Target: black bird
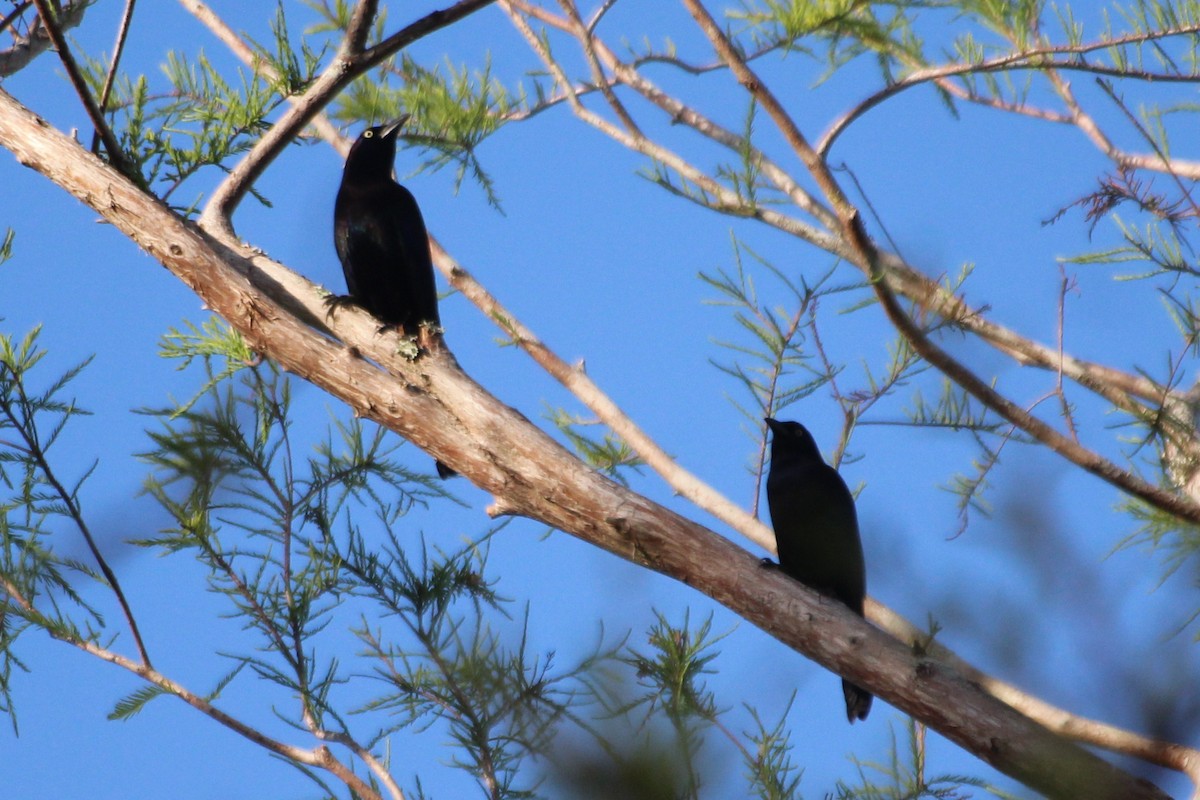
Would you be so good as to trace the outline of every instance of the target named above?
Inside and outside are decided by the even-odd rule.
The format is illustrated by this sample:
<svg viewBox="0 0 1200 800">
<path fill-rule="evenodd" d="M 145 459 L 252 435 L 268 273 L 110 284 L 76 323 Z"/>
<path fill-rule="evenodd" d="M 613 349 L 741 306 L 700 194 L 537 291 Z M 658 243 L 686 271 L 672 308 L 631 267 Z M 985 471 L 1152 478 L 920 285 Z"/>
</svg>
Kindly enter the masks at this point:
<svg viewBox="0 0 1200 800">
<path fill-rule="evenodd" d="M 426 229 L 420 210 L 412 194 L 392 178 L 397 132 L 409 117 L 405 115 L 386 124 L 366 129 L 353 145 L 347 158 L 334 212 L 335 247 L 343 268 L 350 298 L 384 323 L 399 327 L 406 336 L 418 336 L 421 325 L 440 326 L 435 282 Z M 332 303 L 346 302 L 344 298 L 337 298 Z"/>
<path fill-rule="evenodd" d="M 772 433 L 770 469 L 767 480 L 767 499 L 776 539 L 780 566 L 786 574 L 824 595 L 834 598 L 862 617 L 865 592 L 865 566 L 853 497 L 836 469 L 825 463 L 811 434 L 801 423 L 766 418 L 766 422 Z M 865 719 L 871 706 L 872 694 L 844 679 L 842 683 L 849 722 Z"/>
<path fill-rule="evenodd" d="M 397 326 L 405 336 L 419 337 L 422 326 L 440 327 L 435 279 L 425 224 L 416 200 L 408 190 L 393 179 L 397 131 L 410 117 L 404 115 L 390 122 L 365 130 L 352 146 L 346 162 L 334 209 L 334 240 L 349 292 L 349 298 L 331 298 L 331 308 L 348 301 L 356 303 L 387 325 Z M 438 460 L 437 473 L 444 479 L 458 474 Z"/>
</svg>

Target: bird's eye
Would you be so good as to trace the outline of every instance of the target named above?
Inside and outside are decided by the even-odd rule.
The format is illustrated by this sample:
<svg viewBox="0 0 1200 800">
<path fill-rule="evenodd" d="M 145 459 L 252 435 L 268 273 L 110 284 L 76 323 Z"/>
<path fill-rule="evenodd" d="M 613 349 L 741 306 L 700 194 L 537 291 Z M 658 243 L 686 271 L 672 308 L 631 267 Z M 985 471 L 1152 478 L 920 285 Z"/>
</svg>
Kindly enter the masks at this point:
<svg viewBox="0 0 1200 800">
<path fill-rule="evenodd" d="M 363 133 L 364 138 L 372 138 L 374 134 L 373 131 L 369 130 Z"/>
</svg>

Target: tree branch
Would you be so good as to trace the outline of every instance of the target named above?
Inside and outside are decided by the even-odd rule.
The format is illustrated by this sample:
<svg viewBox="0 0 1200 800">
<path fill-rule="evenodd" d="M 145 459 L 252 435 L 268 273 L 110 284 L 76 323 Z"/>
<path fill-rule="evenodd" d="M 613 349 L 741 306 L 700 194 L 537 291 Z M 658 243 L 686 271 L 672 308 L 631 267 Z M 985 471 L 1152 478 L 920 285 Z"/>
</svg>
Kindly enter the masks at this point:
<svg viewBox="0 0 1200 800">
<path fill-rule="evenodd" d="M 339 91 L 376 64 L 395 54 L 401 48 L 490 4 L 494 0 L 460 0 L 449 8 L 432 12 L 412 23 L 376 46 L 362 52 L 347 52 L 348 44 L 300 97 L 289 97 L 290 107 L 251 149 L 212 193 L 201 216 L 202 221 L 210 230 L 220 230 L 227 238 L 233 235 L 232 215 L 248 191 L 279 154 Z M 179 0 L 184 6 L 198 15 L 207 9 L 200 0 Z M 355 19 L 364 18 L 374 3 L 364 0 L 355 10 Z"/>
<path fill-rule="evenodd" d="M 0 53 L 0 77 L 14 74 L 22 69 L 53 44 L 43 26 L 30 26 L 31 30 L 23 41 L 14 35 L 17 43 Z M 90 2 L 83 0 L 76 0 L 65 8 L 59 8 L 58 25 L 59 31 L 65 31 L 79 24 Z M 0 31 L 12 25 L 23 12 L 32 4 L 32 0 L 26 0 L 17 5 L 10 14 L 0 21 Z"/>
<path fill-rule="evenodd" d="M 63 640 L 102 660 L 120 667 L 175 696 L 215 721 L 257 745 L 288 760 L 327 770 L 359 796 L 373 800 L 383 800 L 378 793 L 331 753 L 327 747 L 321 746 L 309 750 L 284 743 L 271 737 L 233 717 L 146 664 L 140 664 L 85 639 Z"/>
<path fill-rule="evenodd" d="M 1140 44 L 1174 36 L 1188 36 L 1200 33 L 1200 23 L 1165 31 L 1151 31 L 1088 44 L 1048 46 L 1023 50 L 975 63 L 956 63 L 933 66 L 918 66 L 910 74 L 867 97 L 836 120 L 819 140 L 815 150 L 826 157 L 834 143 L 849 126 L 869 110 L 900 93 L 919 85 L 933 82 L 944 88 L 950 85 L 947 79 L 965 75 L 1020 70 L 1049 71 L 1053 69 L 1074 70 L 1153 82 L 1200 83 L 1200 75 L 1180 75 L 1129 69 L 1115 69 L 1055 56 L 1079 56 L 1096 51 L 1133 44 Z"/>
<path fill-rule="evenodd" d="M 778 639 L 920 719 L 1006 773 L 1052 797 L 1127 798 L 1164 798 L 1160 791 L 1045 730 L 941 664 L 914 655 L 909 646 L 882 633 L 839 604 L 828 602 L 778 571 L 762 570 L 757 558 L 710 531 L 622 487 L 587 468 L 523 416 L 498 401 L 464 374 L 448 351 L 436 346 L 414 363 L 395 356 L 396 335 L 377 335 L 375 320 L 352 308 L 339 315 L 335 332 L 347 345 L 336 344 L 309 324 L 323 316 L 323 304 L 312 285 L 261 255 L 248 258 L 176 215 L 65 136 L 47 126 L 0 89 L 0 145 L 87 204 L 175 274 L 246 338 L 251 347 L 276 359 L 280 365 L 349 403 L 361 415 L 385 425 L 438 457 L 462 454 L 454 463 L 466 477 L 513 510 L 697 588 Z"/>
<path fill-rule="evenodd" d="M 98 134 L 103 142 L 110 162 L 122 173 L 134 180 L 140 180 L 141 176 L 128 161 L 117 140 L 87 87 L 85 80 L 69 50 L 61 29 L 48 0 L 33 0 L 49 39 L 58 53 L 65 70 Z"/>
<path fill-rule="evenodd" d="M 102 114 L 106 112 L 131 22 L 136 0 L 126 0 L 125 8 L 120 22 L 111 63 L 105 79 L 98 104 L 98 108 Z M 96 129 L 93 134 L 91 149 L 93 153 L 97 152 L 101 134 L 100 130 Z"/>
</svg>

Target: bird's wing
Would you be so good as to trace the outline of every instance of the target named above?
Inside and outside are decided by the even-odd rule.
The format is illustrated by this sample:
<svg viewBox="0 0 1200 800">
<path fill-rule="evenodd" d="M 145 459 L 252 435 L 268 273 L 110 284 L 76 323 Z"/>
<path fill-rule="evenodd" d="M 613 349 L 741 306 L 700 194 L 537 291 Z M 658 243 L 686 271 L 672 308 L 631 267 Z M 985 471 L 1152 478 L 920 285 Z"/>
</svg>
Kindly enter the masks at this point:
<svg viewBox="0 0 1200 800">
<path fill-rule="evenodd" d="M 833 596 L 860 614 L 865 590 L 865 568 L 853 497 L 835 469 L 822 462 L 771 473 L 768 497 L 772 521 L 776 533 L 780 562 L 785 572 L 817 590 Z"/>
<path fill-rule="evenodd" d="M 417 324 L 422 321 L 438 322 L 436 292 L 426 232 L 420 212 L 411 194 L 392 181 L 374 186 L 345 188 L 339 193 L 335 209 L 335 243 L 350 294 L 377 317 L 390 324 L 403 324 L 410 333 L 415 333 Z"/>
<path fill-rule="evenodd" d="M 413 195 L 402 186 L 393 183 L 388 189 L 392 199 L 388 206 L 391 215 L 387 223 L 391 226 L 406 265 L 403 280 L 414 323 L 425 322 L 440 324 L 437 302 L 437 292 L 427 232 L 420 209 Z"/>
</svg>

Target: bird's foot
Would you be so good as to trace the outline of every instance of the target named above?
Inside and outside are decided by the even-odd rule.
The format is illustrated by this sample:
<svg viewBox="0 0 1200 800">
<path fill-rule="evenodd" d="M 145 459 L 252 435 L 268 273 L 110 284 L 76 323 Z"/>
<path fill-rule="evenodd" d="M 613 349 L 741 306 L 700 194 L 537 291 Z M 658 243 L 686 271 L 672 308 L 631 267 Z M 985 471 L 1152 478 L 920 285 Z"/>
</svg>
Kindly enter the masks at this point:
<svg viewBox="0 0 1200 800">
<path fill-rule="evenodd" d="M 775 561 L 769 558 L 760 558 L 759 567 L 765 569 L 779 569 L 780 565 Z"/>
<path fill-rule="evenodd" d="M 428 322 L 424 322 L 420 324 L 417 336 L 418 341 L 423 350 L 433 351 L 441 349 L 444 342 L 443 335 L 445 330 L 439 325 Z"/>
<path fill-rule="evenodd" d="M 352 295 L 336 295 L 331 293 L 323 299 L 323 303 L 326 309 L 326 318 L 330 317 L 337 311 L 345 307 L 349 306 L 361 308 L 361 306 Z"/>
</svg>

